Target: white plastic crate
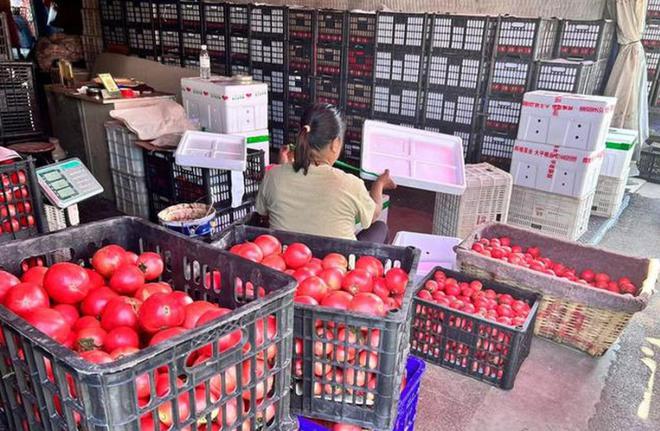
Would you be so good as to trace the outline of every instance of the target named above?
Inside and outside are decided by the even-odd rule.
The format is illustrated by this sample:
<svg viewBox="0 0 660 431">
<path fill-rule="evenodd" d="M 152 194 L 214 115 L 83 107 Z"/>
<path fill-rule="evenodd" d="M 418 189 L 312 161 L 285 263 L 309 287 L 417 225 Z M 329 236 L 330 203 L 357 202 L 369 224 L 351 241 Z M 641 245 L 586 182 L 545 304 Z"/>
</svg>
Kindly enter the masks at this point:
<svg viewBox="0 0 660 431">
<path fill-rule="evenodd" d="M 246 138 L 242 136 L 203 132 L 199 131 L 186 131 L 178 145 L 175 155 L 177 164 L 183 166 L 192 166 L 213 169 L 217 169 L 243 171 L 246 169 L 246 159 L 247 153 Z"/>
<path fill-rule="evenodd" d="M 524 94 L 518 132 L 518 139 L 531 142 L 544 143 L 588 151 L 592 151 L 604 148 L 605 137 L 607 135 L 617 98 L 603 96 L 572 94 L 538 90 Z"/>
<path fill-rule="evenodd" d="M 76 204 L 70 206 L 64 209 L 61 209 L 55 206 L 47 204 L 44 204 L 44 211 L 48 228 L 48 232 L 52 232 L 64 229 L 68 227 L 79 225 L 80 221 L 78 207 Z"/>
<path fill-rule="evenodd" d="M 393 179 L 400 185 L 425 190 L 455 194 L 461 194 L 465 189 L 465 172 L 462 145 L 462 141 L 459 137 L 410 128 L 366 119 L 363 126 L 361 167 L 365 171 L 379 174 L 387 167 Z M 373 179 L 372 175 L 362 173 L 365 179 Z"/>
<path fill-rule="evenodd" d="M 232 133 L 268 129 L 268 84 L 253 81 L 249 78 L 243 77 L 236 79 L 215 76 L 208 80 L 197 78 L 182 78 L 181 82 L 182 90 L 182 98 L 188 117 L 198 119 L 205 130 L 218 133 Z"/>
<path fill-rule="evenodd" d="M 403 231 L 399 231 L 395 236 L 392 245 L 399 246 L 412 246 L 417 248 L 421 251 L 415 280 L 418 281 L 424 278 L 434 267 L 439 266 L 448 269 L 455 269 L 456 255 L 453 248 L 461 242 L 460 238 Z"/>
<path fill-rule="evenodd" d="M 534 230 L 540 231 L 546 234 L 575 241 L 587 231 L 594 196 L 594 192 L 580 199 L 549 193 L 514 185 L 512 192 L 507 224 L 515 225 Z"/>
<path fill-rule="evenodd" d="M 592 215 L 609 218 L 615 215 L 619 209 L 622 203 L 628 178 L 629 170 L 629 166 L 624 175 L 620 178 L 609 177 L 601 175 L 599 177 L 591 210 Z"/>
<path fill-rule="evenodd" d="M 135 176 L 141 177 L 145 176 L 143 153 L 142 149 L 135 144 L 138 139 L 136 135 L 119 122 L 115 121 L 109 121 L 105 123 L 106 137 L 110 159 L 110 168 L 119 172 Z"/>
<path fill-rule="evenodd" d="M 149 209 L 148 194 L 145 177 L 139 177 L 112 170 L 113 185 L 117 209 L 125 214 L 132 216 L 136 216 L 144 218 L 149 218 Z"/>
<path fill-rule="evenodd" d="M 513 183 L 516 185 L 572 197 L 584 197 L 591 193 L 595 190 L 604 155 L 604 150 L 588 152 L 575 149 L 516 140 L 513 152 L 510 171 L 513 177 Z"/>
<path fill-rule="evenodd" d="M 513 181 L 510 174 L 487 163 L 465 165 L 466 189 L 462 195 L 453 195 L 442 193 L 436 194 L 433 222 L 433 234 L 462 238 L 466 237 L 479 225 L 489 222 L 500 222 L 505 223 L 507 219 Z"/>
<path fill-rule="evenodd" d="M 627 177 L 635 146 L 638 140 L 638 135 L 636 131 L 632 130 L 611 128 L 606 139 L 606 146 L 603 163 L 601 170 L 600 175 L 608 177 L 621 178 L 625 175 Z"/>
</svg>

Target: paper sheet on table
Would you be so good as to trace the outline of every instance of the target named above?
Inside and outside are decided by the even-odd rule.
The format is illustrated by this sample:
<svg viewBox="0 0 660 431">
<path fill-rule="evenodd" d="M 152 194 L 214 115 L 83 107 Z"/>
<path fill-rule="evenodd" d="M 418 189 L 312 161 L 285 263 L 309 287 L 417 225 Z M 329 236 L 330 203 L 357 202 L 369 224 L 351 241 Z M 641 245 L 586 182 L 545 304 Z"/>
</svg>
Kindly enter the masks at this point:
<svg viewBox="0 0 660 431">
<path fill-rule="evenodd" d="M 119 109 L 110 111 L 110 116 L 124 123 L 126 127 L 137 135 L 140 140 L 153 140 L 162 136 L 172 134 L 182 133 L 187 130 L 196 130 L 195 125 L 187 119 L 185 110 L 182 106 L 171 100 L 162 100 L 151 105 L 125 109 Z"/>
</svg>

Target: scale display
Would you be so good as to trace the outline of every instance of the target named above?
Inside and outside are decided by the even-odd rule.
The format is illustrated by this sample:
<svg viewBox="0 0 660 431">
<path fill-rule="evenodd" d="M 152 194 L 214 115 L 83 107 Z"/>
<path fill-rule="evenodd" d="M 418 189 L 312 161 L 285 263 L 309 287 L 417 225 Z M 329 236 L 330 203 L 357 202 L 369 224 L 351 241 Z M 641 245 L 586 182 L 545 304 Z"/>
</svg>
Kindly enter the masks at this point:
<svg viewBox="0 0 660 431">
<path fill-rule="evenodd" d="M 65 208 L 82 201 L 88 198 L 103 192 L 103 188 L 82 162 L 77 157 L 40 168 L 36 171 L 40 187 L 52 203 L 59 208 Z"/>
</svg>

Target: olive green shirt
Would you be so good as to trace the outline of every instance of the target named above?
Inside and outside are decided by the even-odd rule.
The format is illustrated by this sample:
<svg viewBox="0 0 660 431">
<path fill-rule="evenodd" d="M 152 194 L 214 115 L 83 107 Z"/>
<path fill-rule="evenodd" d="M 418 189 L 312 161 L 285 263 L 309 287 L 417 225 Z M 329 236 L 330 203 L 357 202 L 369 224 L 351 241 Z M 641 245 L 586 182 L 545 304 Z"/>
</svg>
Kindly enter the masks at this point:
<svg viewBox="0 0 660 431">
<path fill-rule="evenodd" d="M 368 228 L 372 223 L 376 205 L 369 193 L 363 181 L 359 178 L 327 165 L 311 166 L 305 176 L 303 171 L 295 172 L 291 164 L 283 164 L 275 167 L 266 173 L 256 200 L 256 210 L 260 215 L 269 217 L 270 227 L 276 229 L 338 238 L 355 239 L 355 225 L 358 220 L 364 229 Z"/>
</svg>

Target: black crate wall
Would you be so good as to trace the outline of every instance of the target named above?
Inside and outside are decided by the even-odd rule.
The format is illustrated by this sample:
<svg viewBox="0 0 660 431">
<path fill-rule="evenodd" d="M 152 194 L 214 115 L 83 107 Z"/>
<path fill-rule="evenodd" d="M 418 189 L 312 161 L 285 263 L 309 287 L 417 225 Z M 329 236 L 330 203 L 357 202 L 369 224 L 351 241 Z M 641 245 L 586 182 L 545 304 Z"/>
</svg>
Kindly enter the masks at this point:
<svg viewBox="0 0 660 431">
<path fill-rule="evenodd" d="M 556 57 L 560 58 L 590 60 L 595 61 L 608 58 L 611 52 L 613 44 L 615 40 L 615 23 L 611 20 L 580 21 L 574 20 L 562 20 L 560 25 L 556 51 Z"/>
<path fill-rule="evenodd" d="M 658 96 L 660 60 L 660 0 L 648 0 L 647 7 L 646 26 L 642 36 L 642 44 L 645 50 L 647 67 L 647 87 L 649 104 L 652 106 L 660 106 L 660 99 Z"/>
<path fill-rule="evenodd" d="M 229 45 L 228 43 L 229 61 L 229 71 L 230 75 L 244 75 L 250 73 L 250 40 L 249 35 L 250 29 L 249 24 L 250 20 L 249 5 L 245 4 L 233 4 L 229 3 L 227 6 Z"/>
<path fill-rule="evenodd" d="M 223 75 L 227 75 L 228 65 L 228 55 L 227 32 L 228 27 L 227 10 L 225 3 L 209 3 L 203 2 L 202 7 L 204 40 L 208 50 L 211 62 L 211 70 L 212 74 Z"/>
<path fill-rule="evenodd" d="M 130 54 L 143 58 L 153 60 L 157 60 L 159 47 L 156 42 L 154 28 L 154 11 L 152 2 L 148 0 L 129 0 L 125 2 L 125 18 L 127 37 L 127 42 Z"/>
<path fill-rule="evenodd" d="M 0 62 L 0 141 L 38 135 L 42 132 L 34 82 L 34 72 L 32 63 L 18 62 Z"/>
<path fill-rule="evenodd" d="M 108 50 L 120 50 L 128 48 L 127 30 L 126 23 L 124 1 L 120 0 L 99 0 L 99 9 L 104 47 Z"/>
</svg>

